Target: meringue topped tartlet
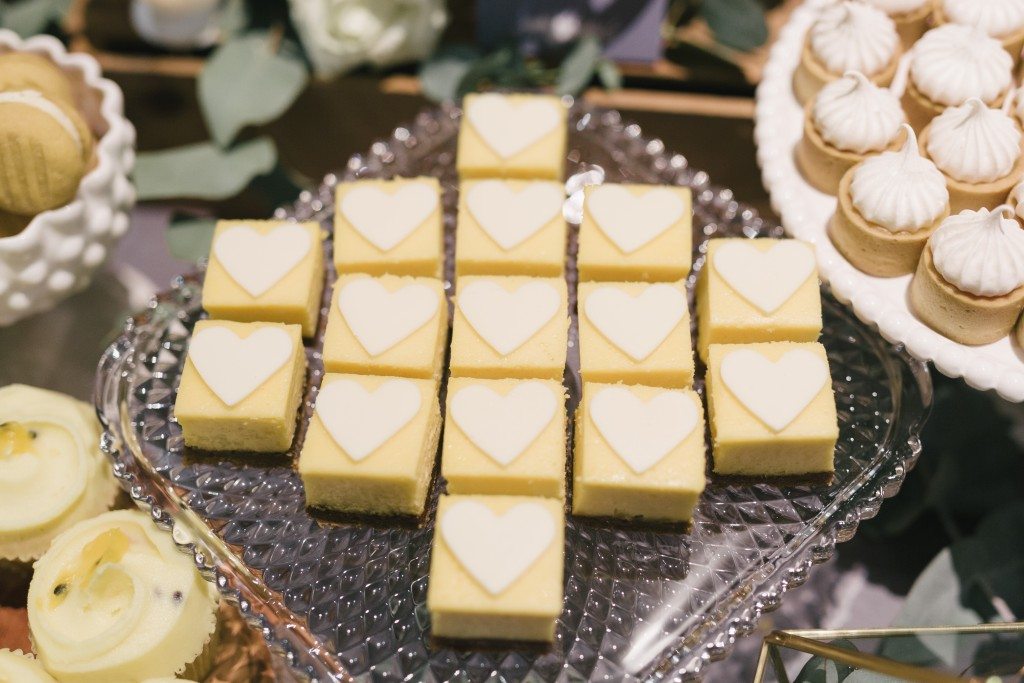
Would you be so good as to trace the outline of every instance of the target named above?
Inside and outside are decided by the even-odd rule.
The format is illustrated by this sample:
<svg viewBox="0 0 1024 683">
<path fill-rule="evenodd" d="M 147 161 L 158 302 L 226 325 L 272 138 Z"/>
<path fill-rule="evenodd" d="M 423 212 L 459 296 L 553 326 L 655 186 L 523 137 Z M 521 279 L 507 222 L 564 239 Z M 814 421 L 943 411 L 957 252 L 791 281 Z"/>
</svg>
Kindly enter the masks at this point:
<svg viewBox="0 0 1024 683">
<path fill-rule="evenodd" d="M 818 18 L 808 31 L 799 63 L 793 78 L 794 93 L 801 104 L 811 100 L 826 84 L 839 78 L 848 71 L 860 71 L 877 85 L 888 86 L 893 80 L 902 50 L 900 39 L 893 21 L 884 11 L 866 4 L 845 0 L 825 7 Z"/>
<path fill-rule="evenodd" d="M 972 98 L 977 98 L 990 107 L 997 107 L 1002 103 L 1013 84 L 1013 60 L 997 39 L 992 38 L 978 28 L 956 24 L 946 24 L 929 31 L 916 43 L 912 51 L 908 77 L 902 101 L 909 123 L 919 132 L 935 117 L 949 107 L 959 106 Z"/>
<path fill-rule="evenodd" d="M 920 138 L 922 149 L 944 175 L 949 189 L 951 212 L 955 214 L 966 209 L 976 209 L 999 205 L 1024 174 L 1024 160 L 1021 131 L 1012 116 L 1000 109 L 989 108 L 979 99 L 971 98 L 965 104 L 947 109 L 930 123 L 922 132 Z"/>
<path fill-rule="evenodd" d="M 805 106 L 804 119 L 804 133 L 795 150 L 796 164 L 807 181 L 822 192 L 835 195 L 844 174 L 868 155 L 894 147 L 899 143 L 900 127 L 905 120 L 899 101 L 888 89 L 877 86 L 859 72 L 851 71 L 822 89 L 814 99 Z"/>
<path fill-rule="evenodd" d="M 873 276 L 890 277 L 912 273 L 930 236 L 942 221 L 949 216 L 949 197 L 944 177 L 932 162 L 920 155 L 916 138 L 911 127 L 903 123 L 906 136 L 901 149 L 869 157 L 854 167 L 843 177 L 839 190 L 837 210 L 828 228 L 829 236 L 840 253 L 857 268 Z"/>
<path fill-rule="evenodd" d="M 867 3 L 885 12 L 894 22 L 898 33 L 901 39 L 904 50 L 909 49 L 924 33 L 928 28 L 928 23 L 933 11 L 933 0 L 867 0 Z"/>
<path fill-rule="evenodd" d="M 975 26 L 990 36 L 999 40 L 1006 51 L 1011 55 L 1015 63 L 1020 63 L 1021 51 L 1024 46 L 1024 0 L 936 0 L 934 15 L 936 25 L 948 23 Z"/>
<path fill-rule="evenodd" d="M 917 317 L 941 334 L 961 344 L 977 345 L 995 342 L 1010 333 L 1024 305 L 1024 230 L 1014 217 L 1012 208 L 1005 204 L 993 209 L 967 210 L 946 219 L 932 235 L 922 255 L 909 290 L 909 302 Z"/>
</svg>

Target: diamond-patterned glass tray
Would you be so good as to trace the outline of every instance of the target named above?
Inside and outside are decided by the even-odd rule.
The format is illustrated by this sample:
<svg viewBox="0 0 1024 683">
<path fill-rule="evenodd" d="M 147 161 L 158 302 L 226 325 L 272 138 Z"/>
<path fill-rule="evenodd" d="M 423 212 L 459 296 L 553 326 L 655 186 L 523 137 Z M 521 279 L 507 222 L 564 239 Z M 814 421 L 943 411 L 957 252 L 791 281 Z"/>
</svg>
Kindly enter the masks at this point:
<svg viewBox="0 0 1024 683">
<path fill-rule="evenodd" d="M 385 527 L 321 522 L 306 514 L 301 481 L 288 460 L 222 460 L 185 453 L 173 410 L 176 387 L 193 323 L 200 318 L 201 275 L 183 277 L 133 320 L 100 361 L 95 399 L 107 431 L 103 441 L 118 477 L 161 527 L 171 530 L 184 550 L 194 553 L 196 564 L 302 674 L 319 680 L 452 681 L 678 680 L 699 677 L 706 664 L 727 655 L 737 637 L 750 633 L 762 613 L 776 607 L 786 591 L 804 581 L 812 565 L 831 557 L 835 543 L 851 538 L 860 520 L 874 515 L 884 498 L 895 494 L 920 452 L 919 433 L 932 399 L 927 368 L 885 343 L 825 293 L 823 341 L 829 352 L 840 423 L 835 479 L 829 484 L 793 486 L 709 484 L 688 533 L 614 528 L 569 518 L 566 537 L 565 606 L 551 651 L 459 651 L 432 646 L 425 600 L 432 528 Z M 666 152 L 660 141 L 644 139 L 638 126 L 623 122 L 617 112 L 573 106 L 570 121 L 566 218 L 578 223 L 582 184 L 607 180 L 688 185 L 694 190 L 695 273 L 700 268 L 707 237 L 777 235 L 782 232 L 689 165 L 683 156 Z M 453 161 L 460 111 L 448 108 L 428 112 L 350 161 L 341 176 L 329 176 L 316 194 L 304 193 L 294 207 L 277 215 L 332 223 L 333 187 L 341 178 L 428 175 L 440 177 L 444 189 L 450 278 L 457 182 Z M 316 386 L 322 368 L 314 344 L 308 350 L 311 386 Z M 305 408 L 308 417 L 315 389 L 309 388 Z M 574 371 L 568 371 L 570 391 L 576 391 Z"/>
</svg>

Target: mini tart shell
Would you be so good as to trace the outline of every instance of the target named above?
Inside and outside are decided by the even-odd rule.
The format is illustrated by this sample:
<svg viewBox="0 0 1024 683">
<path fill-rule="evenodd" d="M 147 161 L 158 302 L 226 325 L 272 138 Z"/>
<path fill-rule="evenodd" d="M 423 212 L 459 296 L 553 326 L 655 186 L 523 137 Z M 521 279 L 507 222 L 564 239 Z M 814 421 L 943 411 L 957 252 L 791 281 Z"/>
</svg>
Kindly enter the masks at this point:
<svg viewBox="0 0 1024 683">
<path fill-rule="evenodd" d="M 996 37 L 1000 41 L 1004 49 L 1010 54 L 1014 61 L 1014 71 L 1021 63 L 1021 53 L 1024 48 L 1024 25 L 1017 30 L 1011 33 L 1001 37 Z M 934 5 L 933 24 L 937 27 L 950 22 L 943 9 L 941 0 L 934 0 Z"/>
<path fill-rule="evenodd" d="M 935 102 L 921 92 L 908 74 L 906 86 L 901 102 L 908 122 L 919 135 L 932 120 L 949 107 Z M 1004 90 L 994 102 L 985 102 L 988 107 L 997 108 L 1001 106 L 1008 93 Z"/>
<path fill-rule="evenodd" d="M 957 342 L 968 345 L 979 345 L 994 342 L 1008 335 L 1013 329 L 1024 304 L 1024 285 L 1007 294 L 994 297 L 983 297 L 962 291 L 944 279 L 935 267 L 930 245 L 923 252 L 909 290 L 909 303 L 917 317 L 939 333 Z"/>
<path fill-rule="evenodd" d="M 850 189 L 855 167 L 843 176 L 839 189 L 837 210 L 828 227 L 828 234 L 838 251 L 858 269 L 870 275 L 880 277 L 892 277 L 913 273 L 930 236 L 950 213 L 948 204 L 940 216 L 929 226 L 913 231 L 893 232 L 880 225 L 868 221 L 854 206 Z"/>
<path fill-rule="evenodd" d="M 975 210 L 994 207 L 1002 203 L 1024 175 L 1024 138 L 1022 138 L 1019 152 L 1014 167 L 1008 175 L 994 181 L 982 183 L 970 183 L 957 180 L 949 176 L 939 167 L 946 181 L 950 199 L 950 213 L 954 215 L 964 210 Z M 930 133 L 930 124 L 921 131 L 919 138 L 919 147 L 922 155 L 931 158 L 927 153 L 927 144 Z"/>
<path fill-rule="evenodd" d="M 912 46 L 930 27 L 929 21 L 933 12 L 933 0 L 927 0 L 920 7 L 906 12 L 888 15 L 894 22 L 902 44 L 904 51 L 909 50 Z"/>
<path fill-rule="evenodd" d="M 863 154 L 839 149 L 824 140 L 813 122 L 813 100 L 804 105 L 804 133 L 794 152 L 797 167 L 807 182 L 819 190 L 831 195 L 837 195 L 843 177 L 851 168 L 873 154 L 883 151 L 897 149 L 902 145 L 905 135 L 901 130 L 884 150 L 879 150 Z"/>
<path fill-rule="evenodd" d="M 813 100 L 816 94 L 828 83 L 841 77 L 843 74 L 830 72 L 813 52 L 811 48 L 809 32 L 804 41 L 800 62 L 793 74 L 793 85 L 794 93 L 798 101 L 802 105 Z M 890 61 L 882 70 L 875 74 L 868 76 L 869 80 L 881 87 L 888 87 L 894 78 L 903 51 L 902 46 L 898 45 Z"/>
</svg>

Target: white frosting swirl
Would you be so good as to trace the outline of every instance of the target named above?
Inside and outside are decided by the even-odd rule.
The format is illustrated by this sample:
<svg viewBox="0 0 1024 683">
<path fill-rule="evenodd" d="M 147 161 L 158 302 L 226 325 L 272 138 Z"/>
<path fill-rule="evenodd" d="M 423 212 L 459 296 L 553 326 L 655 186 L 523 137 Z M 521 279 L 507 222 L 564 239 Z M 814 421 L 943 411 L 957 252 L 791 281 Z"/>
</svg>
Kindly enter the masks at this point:
<svg viewBox="0 0 1024 683">
<path fill-rule="evenodd" d="M 899 101 L 888 89 L 878 87 L 859 72 L 851 71 L 827 85 L 817 94 L 812 111 L 815 126 L 824 140 L 836 148 L 863 154 L 868 152 L 881 150 L 888 146 L 896 136 L 905 117 Z"/>
<path fill-rule="evenodd" d="M 914 46 L 910 69 L 910 78 L 919 91 L 935 103 L 948 106 L 959 106 L 973 96 L 991 105 L 1011 86 L 1013 60 L 997 40 L 972 27 L 955 24 L 945 24 L 927 32 Z"/>
<path fill-rule="evenodd" d="M 917 10 L 926 4 L 930 4 L 931 0 L 867 0 L 868 4 L 872 5 L 884 11 L 890 15 L 898 15 L 908 13 Z"/>
<path fill-rule="evenodd" d="M 1007 203 L 1014 208 L 1015 214 L 1024 221 L 1024 181 L 1021 181 L 1012 189 L 1007 198 Z"/>
<path fill-rule="evenodd" d="M 976 98 L 972 98 L 962 105 L 948 109 L 931 121 L 926 149 L 929 156 L 942 171 L 955 180 L 967 183 L 986 183 L 1005 177 L 1012 171 L 1021 152 L 1021 133 L 1011 116 L 999 109 L 990 108 Z"/>
<path fill-rule="evenodd" d="M 158 529 L 144 513 L 136 510 L 110 512 L 80 523 L 58 536 L 45 554 L 36 562 L 28 596 L 29 629 L 38 657 L 49 672 L 66 683 L 96 683 L 173 676 L 198 657 L 215 628 L 218 599 L 216 589 L 198 574 L 189 556 L 179 552 L 170 535 Z"/>
<path fill-rule="evenodd" d="M 831 73 L 840 74 L 853 69 L 871 76 L 883 70 L 891 61 L 897 52 L 899 39 L 894 23 L 891 18 L 879 9 L 860 3 L 847 0 L 825 7 L 810 30 L 809 37 L 812 52 Z"/>
<path fill-rule="evenodd" d="M 10 385 L 0 389 L 0 538 L 0 557 L 27 560 L 38 558 L 58 534 L 79 521 L 106 511 L 114 502 L 118 488 L 105 457 L 99 450 L 100 426 L 90 406 L 62 394 L 23 385 Z"/>
<path fill-rule="evenodd" d="M 3 648 L 0 652 L 0 682 L 21 683 L 57 683 L 32 656 L 24 654 L 19 650 L 12 651 Z"/>
<path fill-rule="evenodd" d="M 948 21 L 958 24 L 975 26 L 991 36 L 1001 38 L 1014 33 L 1024 27 L 1024 0 L 942 0 L 942 9 Z"/>
<path fill-rule="evenodd" d="M 944 177 L 932 162 L 920 155 L 916 138 L 911 126 L 904 124 L 906 139 L 901 150 L 885 152 L 869 158 L 857 166 L 853 173 L 850 189 L 852 203 L 866 220 L 893 232 L 913 232 L 932 225 L 948 207 L 949 197 Z"/>
<path fill-rule="evenodd" d="M 993 297 L 1005 295 L 1024 285 L 1024 230 L 1012 215 L 1011 207 L 1003 205 L 991 211 L 983 208 L 977 211 L 966 210 L 946 219 L 929 240 L 935 267 L 945 280 L 961 290 L 978 296 Z"/>
</svg>

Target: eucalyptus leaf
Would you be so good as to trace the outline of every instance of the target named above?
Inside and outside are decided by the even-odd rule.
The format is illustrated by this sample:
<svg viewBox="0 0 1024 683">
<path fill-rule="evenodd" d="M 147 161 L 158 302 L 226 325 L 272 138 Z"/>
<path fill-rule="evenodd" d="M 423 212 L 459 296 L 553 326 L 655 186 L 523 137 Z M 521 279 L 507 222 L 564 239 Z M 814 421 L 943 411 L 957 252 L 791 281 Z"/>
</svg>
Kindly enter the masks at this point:
<svg viewBox="0 0 1024 683">
<path fill-rule="evenodd" d="M 792 683 L 841 683 L 847 679 L 853 671 L 853 667 L 818 656 L 814 656 L 808 660 L 794 679 Z M 830 640 L 830 644 L 852 651 L 859 650 L 852 641 L 846 639 Z"/>
<path fill-rule="evenodd" d="M 603 87 L 608 90 L 618 90 L 622 88 L 622 74 L 618 67 L 613 61 L 607 59 L 603 59 L 598 62 L 596 70 L 599 79 Z"/>
<path fill-rule="evenodd" d="M 173 217 L 166 233 L 166 237 L 169 251 L 175 258 L 186 261 L 198 261 L 206 257 L 209 253 L 216 221 L 211 218 L 196 218 L 178 214 Z"/>
<path fill-rule="evenodd" d="M 419 71 L 419 76 L 423 93 L 428 98 L 437 102 L 457 99 L 459 86 L 472 67 L 480 58 L 480 52 L 472 46 L 464 45 L 454 45 L 440 48 L 437 52 L 424 62 Z"/>
<path fill-rule="evenodd" d="M 512 46 L 506 45 L 482 57 L 471 64 L 458 85 L 457 96 L 461 98 L 466 94 L 480 90 L 482 85 L 489 83 L 503 84 L 508 78 L 509 74 L 522 68 L 522 61 L 519 57 L 516 49 Z"/>
<path fill-rule="evenodd" d="M 200 143 L 172 149 L 138 154 L 134 174 L 139 200 L 147 200 L 175 198 L 220 199 L 231 197 L 244 189 L 253 178 L 271 171 L 276 163 L 277 155 L 273 142 L 269 138 L 263 137 L 239 144 L 228 150 L 223 150 L 213 143 Z"/>
<path fill-rule="evenodd" d="M 230 40 L 217 49 L 207 61 L 198 79 L 199 102 L 208 127 L 214 140 L 223 147 L 229 145 L 239 131 L 249 125 L 258 125 L 276 119 L 288 109 L 305 87 L 308 80 L 308 71 L 304 61 L 287 43 L 276 47 L 267 33 L 252 33 Z"/>
<path fill-rule="evenodd" d="M 67 8 L 68 3 L 61 0 L 19 0 L 11 2 L 0 2 L 0 26 L 13 30 L 24 38 L 43 32 L 51 22 L 60 19 Z"/>
<path fill-rule="evenodd" d="M 565 58 L 559 69 L 556 85 L 556 91 L 561 94 L 577 95 L 591 82 L 600 59 L 602 50 L 600 42 L 596 37 L 586 36 L 579 41 Z"/>
<path fill-rule="evenodd" d="M 757 0 L 703 0 L 702 14 L 717 41 L 722 44 L 743 51 L 749 51 L 761 46 L 767 41 L 768 33 L 764 8 Z"/>
</svg>

